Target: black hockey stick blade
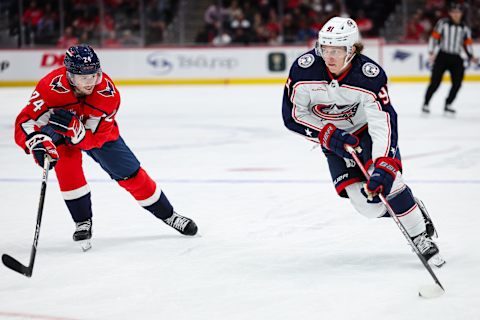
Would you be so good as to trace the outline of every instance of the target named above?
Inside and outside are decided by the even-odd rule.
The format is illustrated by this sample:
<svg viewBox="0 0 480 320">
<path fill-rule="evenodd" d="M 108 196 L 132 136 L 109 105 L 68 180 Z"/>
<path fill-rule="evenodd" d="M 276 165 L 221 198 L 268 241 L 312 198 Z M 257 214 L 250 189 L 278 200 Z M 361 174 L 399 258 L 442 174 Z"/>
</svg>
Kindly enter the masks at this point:
<svg viewBox="0 0 480 320">
<path fill-rule="evenodd" d="M 32 273 L 32 268 L 28 267 L 25 266 L 18 261 L 12 257 L 6 254 L 2 254 L 2 261 L 5 266 L 27 277 L 31 277 Z"/>
</svg>

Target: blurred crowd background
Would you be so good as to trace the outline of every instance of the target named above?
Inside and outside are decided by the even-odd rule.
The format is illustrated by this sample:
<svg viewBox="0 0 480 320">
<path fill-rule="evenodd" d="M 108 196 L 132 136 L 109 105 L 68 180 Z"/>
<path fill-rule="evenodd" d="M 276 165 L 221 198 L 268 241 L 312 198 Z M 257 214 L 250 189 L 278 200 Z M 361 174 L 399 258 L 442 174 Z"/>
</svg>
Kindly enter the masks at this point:
<svg viewBox="0 0 480 320">
<path fill-rule="evenodd" d="M 381 37 L 388 42 L 426 42 L 437 20 L 447 15 L 447 0 L 269 0 L 61 0 L 0 0 L 0 47 L 5 48 L 53 47 L 64 48 L 77 43 L 87 43 L 99 47 L 115 48 L 122 47 L 144 47 L 168 45 L 213 45 L 218 46 L 237 45 L 262 45 L 309 44 L 315 40 L 318 31 L 327 20 L 334 16 L 351 17 L 356 21 L 364 38 Z M 478 40 L 480 36 L 480 0 L 459 1 L 464 4 L 466 22 L 472 28 L 473 38 Z"/>
</svg>

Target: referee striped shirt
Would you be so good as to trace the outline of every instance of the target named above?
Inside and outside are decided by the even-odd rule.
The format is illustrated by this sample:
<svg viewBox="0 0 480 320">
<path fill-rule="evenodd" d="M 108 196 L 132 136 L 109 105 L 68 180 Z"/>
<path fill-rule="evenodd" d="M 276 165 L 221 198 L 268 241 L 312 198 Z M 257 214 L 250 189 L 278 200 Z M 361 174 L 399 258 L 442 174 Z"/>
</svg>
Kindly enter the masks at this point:
<svg viewBox="0 0 480 320">
<path fill-rule="evenodd" d="M 462 48 L 464 49 L 469 59 L 473 56 L 473 41 L 471 37 L 471 29 L 463 23 L 456 24 L 449 18 L 442 18 L 437 22 L 433 31 L 429 39 L 429 53 L 437 54 L 440 50 L 441 51 L 451 54 L 455 54 L 460 55 Z"/>
</svg>

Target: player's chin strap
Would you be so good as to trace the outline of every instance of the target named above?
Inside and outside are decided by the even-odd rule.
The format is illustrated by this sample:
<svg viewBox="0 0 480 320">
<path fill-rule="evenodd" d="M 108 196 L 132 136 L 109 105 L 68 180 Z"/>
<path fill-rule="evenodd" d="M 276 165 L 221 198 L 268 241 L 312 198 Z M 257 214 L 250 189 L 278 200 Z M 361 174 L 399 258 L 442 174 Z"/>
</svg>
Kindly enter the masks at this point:
<svg viewBox="0 0 480 320">
<path fill-rule="evenodd" d="M 347 57 L 346 56 L 344 64 L 338 73 L 340 74 L 345 70 L 356 55 L 356 53 L 353 53 L 349 58 Z"/>
</svg>

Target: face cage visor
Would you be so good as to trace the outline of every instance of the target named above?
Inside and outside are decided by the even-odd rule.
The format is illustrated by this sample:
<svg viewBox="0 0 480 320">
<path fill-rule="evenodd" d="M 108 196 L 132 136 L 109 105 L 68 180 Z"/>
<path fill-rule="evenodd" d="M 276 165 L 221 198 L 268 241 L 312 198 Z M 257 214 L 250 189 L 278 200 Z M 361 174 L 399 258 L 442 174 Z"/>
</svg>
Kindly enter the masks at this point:
<svg viewBox="0 0 480 320">
<path fill-rule="evenodd" d="M 102 81 L 102 72 L 100 69 L 98 72 L 91 74 L 75 74 L 68 72 L 67 71 L 67 76 L 69 81 L 73 86 L 82 87 L 94 86 L 98 84 Z"/>
<path fill-rule="evenodd" d="M 335 58 L 347 56 L 347 48 L 345 47 L 333 47 L 321 45 L 320 48 L 320 52 L 322 57 L 331 56 Z"/>
<path fill-rule="evenodd" d="M 324 56 L 323 52 L 328 50 L 331 51 L 326 54 L 331 53 L 331 56 L 335 56 L 336 57 L 339 55 L 346 54 L 344 61 L 344 63 L 341 69 L 342 70 L 346 68 L 348 64 L 352 61 L 356 53 L 352 54 L 353 50 L 353 46 L 341 46 L 345 49 L 329 48 L 328 49 L 328 45 L 321 45 L 319 41 L 317 40 L 315 44 L 315 51 L 317 55 L 321 57 L 325 60 L 325 54 Z"/>
</svg>

